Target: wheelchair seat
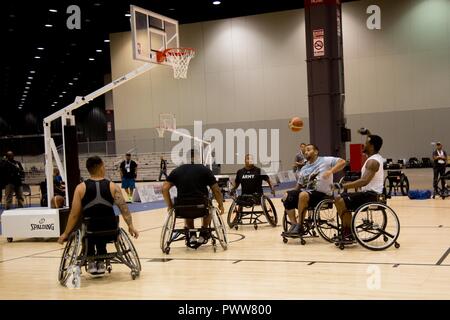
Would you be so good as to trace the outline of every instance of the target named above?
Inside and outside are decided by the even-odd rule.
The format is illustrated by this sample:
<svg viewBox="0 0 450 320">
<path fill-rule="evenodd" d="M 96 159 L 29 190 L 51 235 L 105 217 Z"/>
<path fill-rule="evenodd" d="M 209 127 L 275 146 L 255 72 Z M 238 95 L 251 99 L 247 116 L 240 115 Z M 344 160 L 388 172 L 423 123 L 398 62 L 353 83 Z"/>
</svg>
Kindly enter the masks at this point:
<svg viewBox="0 0 450 320">
<path fill-rule="evenodd" d="M 178 218 L 192 219 L 201 218 L 205 217 L 209 215 L 209 210 L 211 206 L 211 203 L 208 198 L 204 197 L 192 197 L 188 198 L 175 198 L 174 204 L 175 216 Z"/>
<path fill-rule="evenodd" d="M 162 231 L 160 241 L 160 246 L 163 253 L 168 254 L 170 253 L 170 246 L 172 242 L 184 240 L 186 242 L 186 246 L 195 249 L 206 243 L 198 244 L 199 243 L 194 244 L 190 243 L 189 236 L 189 232 L 205 232 L 209 233 L 212 243 L 214 251 L 216 251 L 216 240 L 218 241 L 224 250 L 226 250 L 228 245 L 227 232 L 221 219 L 219 210 L 213 206 L 212 202 L 206 197 L 186 197 L 180 198 L 178 197 L 174 199 L 174 207 L 168 212 Z M 207 228 L 197 228 L 189 229 L 184 227 L 180 228 L 176 228 L 176 218 L 189 219 L 205 218 L 211 214 L 211 226 Z"/>
<path fill-rule="evenodd" d="M 263 194 L 257 193 L 252 194 L 243 194 L 235 197 L 228 211 L 227 222 L 230 228 L 234 228 L 238 231 L 239 225 L 252 225 L 256 231 L 258 229 L 258 225 L 268 223 L 274 228 L 277 224 L 278 220 L 275 207 L 271 199 Z M 266 221 L 260 220 L 263 215 L 266 219 Z M 259 205 L 261 208 L 255 210 Z M 244 208 L 248 209 L 250 210 L 244 210 Z"/>
<path fill-rule="evenodd" d="M 251 208 L 256 205 L 258 205 L 262 202 L 261 201 L 262 194 L 244 194 L 237 197 L 236 202 L 237 205 L 242 206 L 247 208 Z"/>
<path fill-rule="evenodd" d="M 81 271 L 82 266 L 87 269 L 87 265 L 90 261 L 101 260 L 106 260 L 106 270 L 110 273 L 112 269 L 111 264 L 124 264 L 129 268 L 132 279 L 135 280 L 140 274 L 141 266 L 138 254 L 131 240 L 125 231 L 119 227 L 119 217 L 114 215 L 109 216 L 91 217 L 83 217 L 81 222 L 81 227 L 76 228 L 71 234 L 67 242 L 61 259 L 58 277 L 59 282 L 65 286 L 72 269 L 77 268 Z M 104 240 L 108 243 L 114 243 L 116 251 L 101 255 L 87 256 L 87 244 L 95 238 Z"/>
</svg>

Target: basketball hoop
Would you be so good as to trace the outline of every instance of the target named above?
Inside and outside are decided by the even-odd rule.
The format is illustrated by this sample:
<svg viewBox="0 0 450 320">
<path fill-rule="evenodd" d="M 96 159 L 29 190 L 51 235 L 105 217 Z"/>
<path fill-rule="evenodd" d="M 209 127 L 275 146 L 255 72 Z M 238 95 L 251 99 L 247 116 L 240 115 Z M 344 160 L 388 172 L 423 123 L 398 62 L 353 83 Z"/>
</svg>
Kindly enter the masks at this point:
<svg viewBox="0 0 450 320">
<path fill-rule="evenodd" d="M 163 138 L 164 136 L 164 132 L 168 130 L 176 130 L 176 119 L 174 115 L 172 114 L 160 114 L 159 117 L 159 127 L 155 127 L 158 133 L 159 138 Z"/>
<path fill-rule="evenodd" d="M 173 67 L 174 75 L 175 80 L 180 78 L 185 79 L 187 78 L 187 72 L 189 65 L 190 60 L 195 56 L 195 50 L 192 48 L 170 48 L 160 52 L 159 50 L 157 53 L 157 61 L 160 63 L 166 61 Z"/>
</svg>

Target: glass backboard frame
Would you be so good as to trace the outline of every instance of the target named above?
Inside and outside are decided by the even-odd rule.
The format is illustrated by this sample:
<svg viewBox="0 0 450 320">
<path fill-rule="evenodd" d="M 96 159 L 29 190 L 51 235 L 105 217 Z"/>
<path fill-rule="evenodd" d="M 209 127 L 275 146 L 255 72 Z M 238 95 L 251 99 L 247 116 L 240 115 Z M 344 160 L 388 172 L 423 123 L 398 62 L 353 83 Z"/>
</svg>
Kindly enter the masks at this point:
<svg viewBox="0 0 450 320">
<path fill-rule="evenodd" d="M 179 48 L 179 32 L 178 21 L 151 11 L 132 5 L 130 7 L 131 20 L 132 42 L 133 59 L 145 62 L 171 65 L 165 61 L 158 63 L 156 51 L 163 51 L 169 48 Z"/>
</svg>

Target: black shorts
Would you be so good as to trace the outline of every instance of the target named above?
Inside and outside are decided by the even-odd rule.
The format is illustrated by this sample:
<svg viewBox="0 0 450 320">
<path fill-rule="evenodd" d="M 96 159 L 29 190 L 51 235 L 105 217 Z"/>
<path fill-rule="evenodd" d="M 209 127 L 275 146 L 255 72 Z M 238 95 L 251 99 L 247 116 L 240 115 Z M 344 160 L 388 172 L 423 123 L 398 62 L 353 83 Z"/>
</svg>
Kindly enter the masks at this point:
<svg viewBox="0 0 450 320">
<path fill-rule="evenodd" d="M 291 190 L 286 193 L 288 194 L 287 195 L 286 200 L 283 201 L 284 206 L 286 210 L 298 209 L 299 194 L 305 190 Z M 321 192 L 308 190 L 309 191 L 304 191 L 309 194 L 309 202 L 308 207 L 310 208 L 314 208 L 319 202 L 323 200 L 327 197 L 326 194 Z"/>
<path fill-rule="evenodd" d="M 345 203 L 347 209 L 351 211 L 355 211 L 361 206 L 368 203 L 372 202 L 376 202 L 378 199 L 378 194 L 372 191 L 368 191 L 366 192 L 345 193 L 341 195 Z"/>
</svg>

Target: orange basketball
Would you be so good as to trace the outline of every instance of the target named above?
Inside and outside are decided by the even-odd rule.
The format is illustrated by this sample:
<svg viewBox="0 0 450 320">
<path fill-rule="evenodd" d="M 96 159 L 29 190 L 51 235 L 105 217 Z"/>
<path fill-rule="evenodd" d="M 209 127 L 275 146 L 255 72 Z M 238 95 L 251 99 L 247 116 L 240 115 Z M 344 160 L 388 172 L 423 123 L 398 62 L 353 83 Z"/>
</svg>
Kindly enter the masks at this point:
<svg viewBox="0 0 450 320">
<path fill-rule="evenodd" d="M 302 130 L 304 124 L 302 120 L 298 117 L 293 117 L 289 122 L 289 128 L 294 132 L 298 132 Z"/>
</svg>

